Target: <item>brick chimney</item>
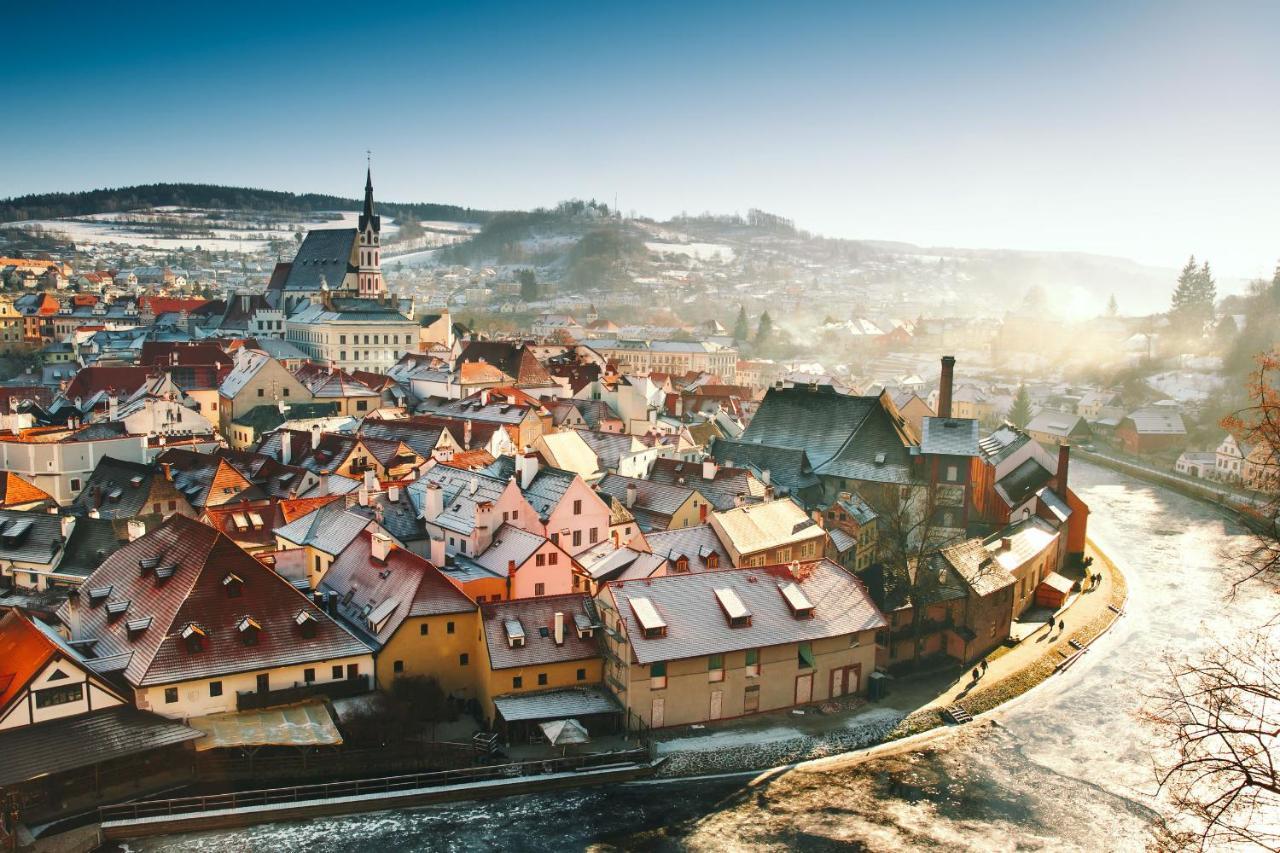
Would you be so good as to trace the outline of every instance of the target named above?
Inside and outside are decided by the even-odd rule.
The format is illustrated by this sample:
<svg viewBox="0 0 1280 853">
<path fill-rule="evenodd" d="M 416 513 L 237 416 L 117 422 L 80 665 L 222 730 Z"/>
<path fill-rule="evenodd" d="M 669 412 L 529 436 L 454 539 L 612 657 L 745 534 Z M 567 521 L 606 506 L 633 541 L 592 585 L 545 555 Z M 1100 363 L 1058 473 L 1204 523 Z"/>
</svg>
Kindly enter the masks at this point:
<svg viewBox="0 0 1280 853">
<path fill-rule="evenodd" d="M 949 419 L 952 415 L 952 400 L 955 356 L 942 356 L 937 416 Z"/>
<path fill-rule="evenodd" d="M 1057 490 L 1064 501 L 1067 501 L 1068 477 L 1069 469 L 1070 447 L 1069 443 L 1063 443 L 1059 447 L 1056 477 L 1057 483 Z"/>
</svg>

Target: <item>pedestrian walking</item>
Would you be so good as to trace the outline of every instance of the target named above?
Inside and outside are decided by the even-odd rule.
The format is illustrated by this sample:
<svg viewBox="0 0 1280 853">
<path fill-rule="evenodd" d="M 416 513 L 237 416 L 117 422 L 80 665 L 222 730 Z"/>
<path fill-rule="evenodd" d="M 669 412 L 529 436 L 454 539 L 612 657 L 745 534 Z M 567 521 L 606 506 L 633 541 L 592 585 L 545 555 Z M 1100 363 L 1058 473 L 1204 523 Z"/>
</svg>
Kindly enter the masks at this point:
<svg viewBox="0 0 1280 853">
<path fill-rule="evenodd" d="M 972 679 L 975 683 L 979 680 L 980 676 L 979 669 L 975 667 L 972 673 Z"/>
<path fill-rule="evenodd" d="M 1058 625 L 1060 634 L 1065 631 L 1065 620 L 1060 620 Z"/>
<path fill-rule="evenodd" d="M 988 662 L 984 659 L 981 663 L 981 669 L 984 676 L 988 668 Z"/>
</svg>

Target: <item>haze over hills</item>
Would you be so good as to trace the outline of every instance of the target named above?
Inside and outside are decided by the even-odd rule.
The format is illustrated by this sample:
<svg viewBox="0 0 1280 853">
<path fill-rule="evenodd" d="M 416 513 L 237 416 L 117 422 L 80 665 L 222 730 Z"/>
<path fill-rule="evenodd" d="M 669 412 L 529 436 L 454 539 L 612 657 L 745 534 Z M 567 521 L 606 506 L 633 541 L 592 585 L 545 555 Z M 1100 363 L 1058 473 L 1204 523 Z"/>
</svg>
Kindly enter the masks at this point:
<svg viewBox="0 0 1280 853">
<path fill-rule="evenodd" d="M 640 218 L 623 218 L 603 204 L 577 201 L 531 211 L 489 211 L 453 204 L 379 201 L 379 211 L 398 224 L 419 223 L 399 233 L 385 254 L 388 267 L 444 264 L 531 267 L 560 280 L 567 291 L 620 288 L 671 265 L 722 275 L 731 267 L 756 279 L 799 282 L 844 275 L 852 286 L 886 281 L 899 285 L 916 279 L 923 288 L 939 288 L 939 309 L 950 302 L 968 311 L 977 306 L 1008 307 L 1010 297 L 1043 290 L 1053 308 L 1077 317 L 1096 316 L 1115 293 L 1125 314 L 1165 311 L 1175 270 L 1146 266 L 1127 259 L 1082 253 L 921 246 L 905 242 L 824 238 L 798 229 L 787 219 L 758 211 L 743 216 L 706 214 L 661 222 Z M 110 221 L 110 239 L 129 240 L 131 233 L 166 233 L 170 249 L 188 228 L 193 246 L 203 236 L 207 248 L 214 229 L 234 229 L 240 213 L 247 228 L 270 226 L 281 229 L 324 227 L 336 212 L 358 211 L 360 200 L 330 195 L 191 183 L 162 183 L 82 192 L 29 195 L 0 201 L 0 223 L 33 229 L 79 241 L 94 239 L 85 229 Z M 243 250 L 288 252 L 287 243 L 258 241 Z M 1219 281 L 1222 296 L 1242 289 L 1243 281 Z M 64 229 L 56 221 L 71 220 Z"/>
</svg>

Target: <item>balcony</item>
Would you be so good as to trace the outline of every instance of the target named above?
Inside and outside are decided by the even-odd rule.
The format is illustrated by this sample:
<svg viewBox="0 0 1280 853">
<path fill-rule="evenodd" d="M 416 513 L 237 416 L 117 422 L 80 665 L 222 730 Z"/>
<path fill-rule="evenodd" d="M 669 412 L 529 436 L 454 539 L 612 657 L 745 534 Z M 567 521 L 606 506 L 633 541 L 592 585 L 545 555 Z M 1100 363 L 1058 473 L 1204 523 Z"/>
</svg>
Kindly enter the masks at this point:
<svg viewBox="0 0 1280 853">
<path fill-rule="evenodd" d="M 370 691 L 369 675 L 360 675 L 353 678 L 321 683 L 299 683 L 291 687 L 265 691 L 242 691 L 237 693 L 237 711 L 255 710 L 298 703 L 317 697 L 326 697 L 330 699 L 341 699 L 363 694 Z"/>
</svg>

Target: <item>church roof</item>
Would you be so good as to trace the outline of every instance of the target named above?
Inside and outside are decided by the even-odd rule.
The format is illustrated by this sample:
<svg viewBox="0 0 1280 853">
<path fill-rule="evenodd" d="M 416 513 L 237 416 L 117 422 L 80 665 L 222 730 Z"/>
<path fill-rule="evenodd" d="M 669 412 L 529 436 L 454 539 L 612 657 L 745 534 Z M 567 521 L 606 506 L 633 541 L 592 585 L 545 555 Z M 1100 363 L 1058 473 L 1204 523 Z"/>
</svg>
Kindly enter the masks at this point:
<svg viewBox="0 0 1280 853">
<path fill-rule="evenodd" d="M 331 290 L 341 288 L 345 275 L 356 273 L 356 266 L 351 262 L 359 232 L 355 228 L 315 229 L 308 233 L 290 266 L 282 288 L 286 292 L 319 292 L 323 280 Z"/>
</svg>

